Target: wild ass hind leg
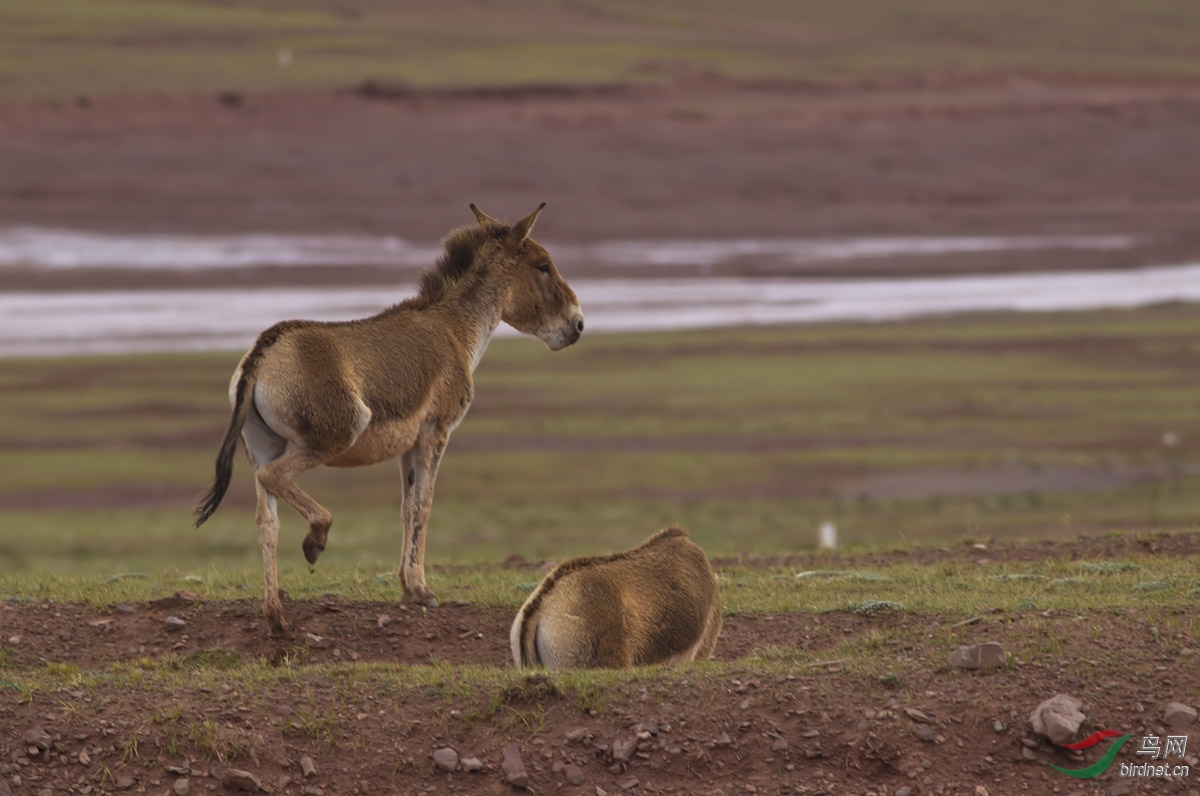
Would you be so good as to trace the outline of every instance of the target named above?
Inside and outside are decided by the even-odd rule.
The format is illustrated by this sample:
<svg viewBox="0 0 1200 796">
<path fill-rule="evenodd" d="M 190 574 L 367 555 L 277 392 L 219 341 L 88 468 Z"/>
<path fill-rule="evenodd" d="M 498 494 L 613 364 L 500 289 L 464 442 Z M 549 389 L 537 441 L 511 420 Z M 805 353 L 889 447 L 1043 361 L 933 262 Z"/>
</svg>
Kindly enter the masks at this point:
<svg viewBox="0 0 1200 796">
<path fill-rule="evenodd" d="M 278 635 L 287 632 L 278 586 L 277 559 L 278 537 L 280 526 L 275 495 L 269 492 L 257 478 L 257 471 L 269 462 L 279 457 L 286 448 L 286 440 L 277 436 L 261 425 L 253 413 L 243 432 L 243 439 L 248 457 L 256 472 L 256 510 L 255 519 L 263 561 L 265 586 L 264 601 L 264 614 L 273 633 Z"/>
<path fill-rule="evenodd" d="M 405 468 L 404 519 L 405 531 L 399 575 L 407 601 L 432 607 L 437 605 L 436 597 L 426 584 L 424 569 L 424 552 L 427 527 L 432 507 L 434 487 L 441 458 L 449 437 L 449 430 L 440 427 L 419 436 L 417 446 L 402 457 Z"/>
<path fill-rule="evenodd" d="M 327 459 L 328 455 L 306 450 L 290 450 L 282 456 L 264 465 L 257 473 L 258 482 L 269 492 L 281 499 L 297 511 L 310 526 L 303 543 L 303 548 L 306 559 L 311 565 L 316 563 L 318 557 L 325 547 L 329 529 L 332 523 L 332 515 L 297 485 L 294 479 L 298 474 L 321 464 Z"/>
</svg>

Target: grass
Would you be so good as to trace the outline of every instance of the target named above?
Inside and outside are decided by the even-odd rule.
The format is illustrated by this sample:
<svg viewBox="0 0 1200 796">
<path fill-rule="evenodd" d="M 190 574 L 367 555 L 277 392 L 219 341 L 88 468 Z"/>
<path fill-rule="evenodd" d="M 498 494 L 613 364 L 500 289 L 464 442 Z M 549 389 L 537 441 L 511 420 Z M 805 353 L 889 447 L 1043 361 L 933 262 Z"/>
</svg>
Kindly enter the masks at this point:
<svg viewBox="0 0 1200 796">
<path fill-rule="evenodd" d="M 849 0 L 837 4 L 757 0 L 737 5 L 659 0 L 655 2 L 563 3 L 529 0 L 497 6 L 452 2 L 412 9 L 379 0 L 215 3 L 192 0 L 14 0 L 0 5 L 0 96 L 26 98 L 181 90 L 251 90 L 348 86 L 370 77 L 422 86 L 457 86 L 649 82 L 702 72 L 744 78 L 776 78 L 824 81 L 931 72 L 1029 71 L 1081 75 L 1197 76 L 1191 31 L 1200 20 L 1200 11 L 1186 0 L 1036 2 L 1000 0 L 915 0 L 900 7 L 885 0 Z M 282 67 L 279 53 L 286 50 L 291 60 Z"/>
<path fill-rule="evenodd" d="M 713 556 L 809 549 L 821 521 L 833 520 L 844 544 L 894 547 L 917 541 L 1054 535 L 1113 530 L 1193 527 L 1200 510 L 1200 477 L 1194 452 L 1200 441 L 1200 406 L 1195 402 L 1200 314 L 1188 304 L 1143 309 L 1054 315 L 995 315 L 868 325 L 834 325 L 598 337 L 553 358 L 528 340 L 496 340 L 477 374 L 477 402 L 453 437 L 440 474 L 428 550 L 432 564 L 498 561 L 511 554 L 554 559 L 626 548 L 669 523 L 680 523 Z M 5 361 L 0 371 L 0 571 L 16 574 L 148 572 L 200 576 L 257 568 L 250 474 L 239 456 L 227 501 L 202 530 L 191 528 L 190 505 L 211 477 L 213 456 L 228 419 L 225 387 L 237 353 Z M 303 486 L 334 513 L 335 521 L 321 572 L 388 572 L 400 556 L 400 479 L 393 463 L 351 470 L 320 469 L 302 477 Z M 301 521 L 284 506 L 280 562 L 287 579 L 303 572 Z"/>
<path fill-rule="evenodd" d="M 848 610 L 866 616 L 898 611 L 966 617 L 1000 611 L 1118 611 L 1136 607 L 1164 611 L 1195 602 L 1200 579 L 1200 562 L 1184 558 L 1088 561 L 1052 560 L 1036 564 L 1002 563 L 897 564 L 868 571 L 856 567 L 821 571 L 818 577 L 796 568 L 720 566 L 717 573 L 727 614 L 820 613 Z M 178 572 L 97 574 L 0 574 L 0 594 L 13 601 L 82 602 L 100 606 L 158 598 L 179 591 L 191 591 L 209 600 L 261 599 L 261 573 L 256 570 L 182 575 Z M 516 610 L 542 573 L 491 566 L 479 568 L 433 568 L 429 573 L 429 585 L 443 597 Z M 387 603 L 398 600 L 398 582 L 393 571 L 319 571 L 311 574 L 293 569 L 281 574 L 281 586 L 297 599 L 313 599 L 332 594 L 348 600 Z M 214 652 L 214 658 L 191 662 L 219 668 L 238 664 Z"/>
</svg>

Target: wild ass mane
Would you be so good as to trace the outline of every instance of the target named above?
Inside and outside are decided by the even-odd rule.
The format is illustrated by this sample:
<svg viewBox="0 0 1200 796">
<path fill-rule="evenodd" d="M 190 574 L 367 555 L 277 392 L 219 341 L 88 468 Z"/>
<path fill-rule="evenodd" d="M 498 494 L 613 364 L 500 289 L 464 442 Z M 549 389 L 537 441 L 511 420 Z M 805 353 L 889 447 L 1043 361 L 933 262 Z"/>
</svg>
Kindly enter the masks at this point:
<svg viewBox="0 0 1200 796">
<path fill-rule="evenodd" d="M 510 227 L 495 223 L 481 224 L 464 226 L 451 231 L 442 241 L 444 250 L 433 266 L 422 273 L 417 294 L 389 308 L 384 314 L 407 310 L 423 310 L 444 299 L 451 289 L 470 273 L 476 264 L 476 256 L 481 248 L 491 239 L 500 239 L 507 233 Z"/>
</svg>

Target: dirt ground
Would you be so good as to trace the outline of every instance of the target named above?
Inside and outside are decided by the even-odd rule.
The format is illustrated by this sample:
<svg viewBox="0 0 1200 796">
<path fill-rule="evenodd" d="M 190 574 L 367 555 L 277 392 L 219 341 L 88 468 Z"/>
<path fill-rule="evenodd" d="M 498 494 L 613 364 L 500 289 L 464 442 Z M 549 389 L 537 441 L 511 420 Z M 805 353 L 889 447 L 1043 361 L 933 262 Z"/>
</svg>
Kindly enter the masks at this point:
<svg viewBox="0 0 1200 796">
<path fill-rule="evenodd" d="M 332 597 L 286 603 L 297 630 L 287 639 L 268 637 L 255 601 L 211 602 L 185 593 L 155 601 L 102 607 L 9 600 L 0 603 L 0 784 L 16 783 L 13 793 L 196 793 L 239 790 L 230 768 L 251 772 L 267 792 L 281 794 L 514 793 L 503 766 L 504 746 L 516 744 L 532 793 L 596 794 L 617 793 L 827 794 L 831 795 L 1197 793 L 1192 779 L 1139 781 L 1108 774 L 1097 780 L 1069 780 L 1043 763 L 1078 769 L 1098 759 L 1105 747 L 1071 753 L 1035 739 L 1026 719 L 1036 703 L 1061 691 L 1082 699 L 1088 733 L 1107 727 L 1138 734 L 1162 733 L 1161 712 L 1167 701 L 1198 702 L 1200 678 L 1191 660 L 1146 643 L 1148 617 L 1135 611 L 1002 613 L 966 622 L 935 615 L 859 616 L 848 612 L 727 616 L 715 658 L 729 665 L 716 675 L 683 671 L 649 674 L 582 697 L 559 679 L 533 676 L 494 692 L 466 692 L 450 683 L 396 687 L 348 677 L 371 663 L 447 663 L 508 668 L 510 611 L 458 602 L 426 612 L 392 604 L 356 604 Z M 142 667 L 229 667 L 230 679 L 181 687 L 164 704 L 162 692 L 133 678 L 89 686 L 83 677 L 30 699 L 3 677 L 24 672 L 91 673 L 120 660 Z M 1182 534 L 992 546 L 985 555 L 992 561 L 1113 556 L 1143 559 L 1196 554 L 1197 536 Z M 1001 641 L 1013 663 L 1000 671 L 963 672 L 946 664 L 947 649 L 984 640 Z M 970 544 L 846 559 L 852 566 L 916 560 L 928 563 L 972 561 L 983 555 Z M 879 657 L 905 673 L 880 676 L 832 655 L 836 647 L 856 639 L 874 639 Z M 262 660 L 299 678 L 249 683 L 237 676 L 237 666 Z M 482 764 L 480 771 L 441 771 L 432 754 L 445 746 Z M 792 664 L 775 651 L 791 645 L 813 656 Z M 169 615 L 185 622 L 173 633 L 164 624 Z M 514 558 L 507 566 L 535 566 Z"/>
<path fill-rule="evenodd" d="M 1055 268 L 1115 267 L 1176 261 L 1200 253 L 1194 220 L 1200 208 L 1200 162 L 1193 156 L 1200 125 L 1200 87 L 1188 83 L 1130 82 L 1100 85 L 1015 75 L 965 80 L 916 79 L 903 84 L 858 84 L 835 88 L 698 79 L 657 87 L 416 93 L 382 88 L 229 97 L 185 95 L 93 99 L 86 102 L 0 105 L 0 220 L 4 223 L 120 231 L 388 233 L 428 242 L 470 219 L 465 203 L 475 201 L 494 215 L 515 217 L 544 199 L 551 204 L 537 227 L 547 241 L 879 234 L 1125 233 L 1147 236 L 1137 251 L 1055 252 Z M 810 266 L 818 273 L 952 272 L 1046 267 L 1044 252 L 869 260 Z M 286 278 L 323 281 L 348 278 L 337 269 L 305 269 Z M 29 278 L 29 288 L 54 287 L 53 273 Z M 202 274 L 160 275 L 190 285 Z M 359 278 L 379 282 L 378 270 Z M 269 272 L 255 281 L 285 278 Z"/>
</svg>

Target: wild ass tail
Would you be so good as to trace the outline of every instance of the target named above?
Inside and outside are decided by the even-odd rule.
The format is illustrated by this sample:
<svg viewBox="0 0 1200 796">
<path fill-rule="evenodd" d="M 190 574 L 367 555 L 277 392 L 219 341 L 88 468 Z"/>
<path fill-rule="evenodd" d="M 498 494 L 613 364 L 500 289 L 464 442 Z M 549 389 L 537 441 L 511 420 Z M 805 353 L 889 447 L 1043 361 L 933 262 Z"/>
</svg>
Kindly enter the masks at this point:
<svg viewBox="0 0 1200 796">
<path fill-rule="evenodd" d="M 230 483 L 233 469 L 233 459 L 238 439 L 249 416 L 255 379 L 247 366 L 238 380 L 230 422 L 215 462 L 215 476 L 213 485 L 201 499 L 194 512 L 196 518 L 195 527 L 202 525 L 216 511 L 226 492 Z"/>
<path fill-rule="evenodd" d="M 518 612 L 510 631 L 510 644 L 515 665 L 520 668 L 543 665 L 537 646 L 536 638 L 540 618 L 542 597 L 554 583 L 553 574 L 538 586 Z"/>
</svg>

